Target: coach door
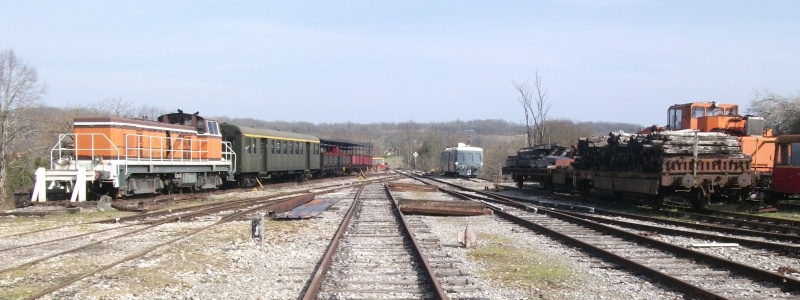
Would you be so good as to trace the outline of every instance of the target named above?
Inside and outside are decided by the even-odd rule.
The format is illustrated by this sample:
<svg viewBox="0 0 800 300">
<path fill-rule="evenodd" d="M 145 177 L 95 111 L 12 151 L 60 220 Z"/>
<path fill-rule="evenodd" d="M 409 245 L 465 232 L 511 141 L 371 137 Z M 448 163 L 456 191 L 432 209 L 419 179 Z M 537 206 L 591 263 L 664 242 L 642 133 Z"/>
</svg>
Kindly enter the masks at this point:
<svg viewBox="0 0 800 300">
<path fill-rule="evenodd" d="M 268 145 L 269 140 L 265 138 L 261 138 L 260 141 L 260 146 L 259 148 L 262 154 L 261 153 L 262 158 L 260 160 L 263 162 L 260 167 L 260 172 L 267 172 L 268 170 Z"/>
<path fill-rule="evenodd" d="M 302 144 L 301 151 L 301 153 L 304 155 L 305 159 L 305 170 L 310 170 L 311 168 L 311 163 L 310 159 L 311 157 L 311 153 L 310 148 L 311 150 L 310 144 L 311 146 L 310 142 L 306 142 Z"/>
</svg>

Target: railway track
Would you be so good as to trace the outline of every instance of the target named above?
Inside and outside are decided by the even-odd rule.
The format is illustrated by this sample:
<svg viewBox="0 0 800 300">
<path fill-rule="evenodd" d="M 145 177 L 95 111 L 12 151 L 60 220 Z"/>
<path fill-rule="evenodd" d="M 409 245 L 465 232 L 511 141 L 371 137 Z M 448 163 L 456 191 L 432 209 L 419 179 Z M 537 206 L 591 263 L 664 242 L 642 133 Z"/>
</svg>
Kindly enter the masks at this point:
<svg viewBox="0 0 800 300">
<path fill-rule="evenodd" d="M 269 200 L 259 203 L 251 204 L 249 208 L 227 214 L 216 221 L 193 224 L 183 228 L 171 229 L 158 229 L 175 216 L 125 233 L 79 245 L 17 264 L 0 270 L 0 274 L 31 269 L 38 271 L 28 275 L 28 280 L 36 280 L 41 286 L 41 290 L 33 293 L 25 299 L 35 299 L 54 292 L 80 280 L 111 268 L 118 265 L 141 257 L 163 247 L 195 235 L 216 225 L 235 220 L 245 215 L 268 209 L 273 205 L 277 204 L 279 200 Z M 78 269 L 64 269 L 59 263 L 52 260 L 58 257 L 65 257 L 69 260 L 86 261 L 84 268 Z M 132 249 L 113 247 L 117 245 L 124 245 Z M 199 211 L 198 214 L 208 215 L 208 211 Z"/>
<path fill-rule="evenodd" d="M 431 266 L 421 249 L 420 242 L 415 239 L 409 228 L 408 223 L 400 213 L 395 203 L 384 186 L 377 184 L 369 184 L 360 190 L 328 249 L 305 294 L 303 299 L 368 298 L 435 299 L 449 299 L 444 291 Z"/>
<path fill-rule="evenodd" d="M 504 211 L 496 211 L 497 215 L 523 226 L 548 234 L 636 272 L 644 274 L 677 290 L 706 299 L 748 299 L 763 297 L 793 299 L 799 297 L 800 280 L 730 261 L 633 233 L 545 209 L 540 210 L 536 213 L 504 205 Z"/>
<path fill-rule="evenodd" d="M 276 195 L 209 204 L 160 212 L 147 213 L 123 218 L 116 218 L 79 224 L 73 226 L 94 224 L 103 228 L 80 234 L 71 234 L 65 237 L 59 232 L 54 234 L 57 238 L 41 239 L 28 243 L 24 243 L 37 233 L 58 230 L 58 228 L 48 228 L 9 235 L 22 242 L 0 250 L 6 259 L 0 266 L 0 274 L 6 274 L 5 278 L 15 282 L 35 282 L 27 299 L 38 298 L 54 292 L 82 279 L 104 271 L 123 263 L 140 258 L 156 250 L 192 236 L 220 224 L 245 218 L 268 211 L 285 211 L 312 198 L 314 194 L 302 194 L 295 191 Z M 81 269 L 65 269 L 59 261 L 86 261 Z M 330 191 L 351 187 L 338 184 L 325 188 Z M 166 226 L 167 224 L 197 219 L 197 222 Z M 96 223 L 121 223 L 132 222 L 124 225 L 108 225 Z"/>
<path fill-rule="evenodd" d="M 586 216 L 576 216 L 541 207 L 518 203 L 510 206 L 495 207 L 495 214 L 518 224 L 547 234 L 629 269 L 646 275 L 678 290 L 706 299 L 748 299 L 760 297 L 774 299 L 793 299 L 800 296 L 800 280 L 699 252 L 618 228 L 603 225 L 593 221 L 586 220 Z M 472 196 L 467 193 L 456 193 L 465 199 Z M 796 246 L 785 246 L 796 250 Z M 514 202 L 503 201 L 508 205 Z"/>
<path fill-rule="evenodd" d="M 781 241 L 795 243 L 800 243 L 800 221 L 790 220 L 732 212 L 728 212 L 712 210 L 704 210 L 701 214 L 685 210 L 681 211 L 655 211 L 627 206 L 616 209 L 611 205 L 595 202 L 596 206 L 592 206 L 596 214 L 640 220 L 649 222 L 660 223 L 706 231 L 761 238 L 772 241 Z M 583 202 L 575 201 L 543 200 L 512 196 L 499 193 L 486 193 L 482 191 L 469 190 L 469 191 L 486 195 L 498 195 L 510 199 L 542 205 L 567 207 L 572 206 L 580 206 L 587 205 Z M 428 178 L 444 185 L 459 188 L 464 188 L 458 184 L 432 178 Z"/>
</svg>

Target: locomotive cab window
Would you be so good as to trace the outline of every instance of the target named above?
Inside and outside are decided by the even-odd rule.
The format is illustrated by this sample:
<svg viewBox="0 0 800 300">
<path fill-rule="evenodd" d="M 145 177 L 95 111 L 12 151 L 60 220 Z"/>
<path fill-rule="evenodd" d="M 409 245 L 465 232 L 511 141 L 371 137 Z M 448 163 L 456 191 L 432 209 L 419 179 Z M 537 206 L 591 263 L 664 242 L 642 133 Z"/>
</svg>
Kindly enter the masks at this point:
<svg viewBox="0 0 800 300">
<path fill-rule="evenodd" d="M 201 133 L 206 133 L 206 127 L 204 122 L 197 122 L 197 132 L 203 134 Z"/>
<path fill-rule="evenodd" d="M 680 129 L 681 129 L 682 111 L 680 108 L 670 108 L 668 111 L 668 128 L 673 130 Z"/>
<path fill-rule="evenodd" d="M 220 135 L 218 125 L 216 121 L 208 121 L 208 124 L 209 134 L 214 135 Z"/>
<path fill-rule="evenodd" d="M 705 109 L 704 107 L 696 106 L 692 108 L 692 118 L 697 118 L 704 117 L 705 115 Z"/>
</svg>

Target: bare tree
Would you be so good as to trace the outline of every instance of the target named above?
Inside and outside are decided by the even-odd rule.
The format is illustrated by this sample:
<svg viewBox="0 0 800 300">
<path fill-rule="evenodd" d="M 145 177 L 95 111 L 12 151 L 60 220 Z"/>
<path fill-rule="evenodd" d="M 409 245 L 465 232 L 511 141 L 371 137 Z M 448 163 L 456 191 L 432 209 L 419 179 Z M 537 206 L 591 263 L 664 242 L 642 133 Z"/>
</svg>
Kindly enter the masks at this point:
<svg viewBox="0 0 800 300">
<path fill-rule="evenodd" d="M 531 110 L 531 96 L 532 92 L 527 80 L 522 83 L 518 83 L 512 80 L 512 83 L 517 91 L 520 93 L 518 100 L 523 107 L 525 117 L 526 135 L 527 148 L 532 146 L 531 139 L 532 135 L 531 118 L 530 114 Z"/>
<path fill-rule="evenodd" d="M 14 158 L 24 150 L 16 148 L 16 140 L 31 136 L 36 129 L 36 123 L 30 119 L 33 115 L 30 110 L 38 106 L 42 95 L 46 93 L 46 86 L 39 83 L 38 73 L 35 68 L 30 67 L 17 57 L 12 49 L 0 52 L 0 195 L 5 199 L 6 191 L 5 187 L 8 168 Z"/>
<path fill-rule="evenodd" d="M 547 134 L 547 128 L 546 123 L 548 113 L 552 105 L 549 100 L 548 89 L 542 86 L 541 79 L 537 71 L 531 87 L 527 80 L 520 84 L 512 80 L 512 82 L 516 90 L 520 93 L 519 102 L 523 105 L 525 112 L 525 122 L 527 130 L 527 143 L 529 147 L 535 144 L 541 144 L 545 142 L 545 137 Z"/>
<path fill-rule="evenodd" d="M 786 97 L 774 93 L 770 91 L 757 92 L 754 93 L 754 99 L 751 100 L 748 112 L 765 118 L 769 127 L 773 129 L 774 133 L 778 135 L 785 134 L 795 134 L 800 133 L 800 94 Z"/>
</svg>

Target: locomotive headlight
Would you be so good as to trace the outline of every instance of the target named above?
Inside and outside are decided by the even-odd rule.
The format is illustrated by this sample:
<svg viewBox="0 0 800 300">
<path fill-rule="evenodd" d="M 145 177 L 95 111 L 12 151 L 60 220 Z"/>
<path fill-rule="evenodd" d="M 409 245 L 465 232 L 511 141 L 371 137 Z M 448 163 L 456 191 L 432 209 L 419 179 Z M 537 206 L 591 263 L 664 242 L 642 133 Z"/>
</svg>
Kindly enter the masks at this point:
<svg viewBox="0 0 800 300">
<path fill-rule="evenodd" d="M 456 160 L 455 165 L 458 166 L 459 164 L 458 160 L 457 162 Z"/>
</svg>

